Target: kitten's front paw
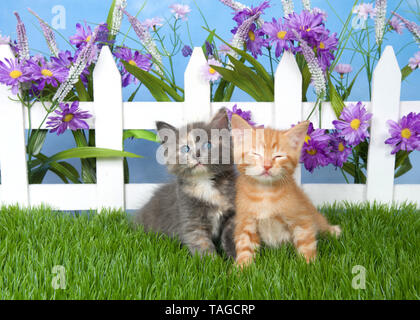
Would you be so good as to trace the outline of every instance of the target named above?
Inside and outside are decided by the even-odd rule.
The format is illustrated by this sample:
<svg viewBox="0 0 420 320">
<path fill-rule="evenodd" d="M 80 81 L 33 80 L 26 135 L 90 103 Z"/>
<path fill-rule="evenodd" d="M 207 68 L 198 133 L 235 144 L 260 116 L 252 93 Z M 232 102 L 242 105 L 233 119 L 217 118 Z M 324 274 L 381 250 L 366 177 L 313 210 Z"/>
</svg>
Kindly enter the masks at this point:
<svg viewBox="0 0 420 320">
<path fill-rule="evenodd" d="M 236 266 L 240 268 L 241 269 L 243 269 L 247 267 L 251 264 L 253 260 L 252 255 L 243 255 L 236 259 Z"/>
<path fill-rule="evenodd" d="M 331 227 L 330 225 L 329 233 L 337 238 L 341 235 L 342 231 L 340 227 L 341 226 L 336 225 L 332 225 Z"/>
</svg>

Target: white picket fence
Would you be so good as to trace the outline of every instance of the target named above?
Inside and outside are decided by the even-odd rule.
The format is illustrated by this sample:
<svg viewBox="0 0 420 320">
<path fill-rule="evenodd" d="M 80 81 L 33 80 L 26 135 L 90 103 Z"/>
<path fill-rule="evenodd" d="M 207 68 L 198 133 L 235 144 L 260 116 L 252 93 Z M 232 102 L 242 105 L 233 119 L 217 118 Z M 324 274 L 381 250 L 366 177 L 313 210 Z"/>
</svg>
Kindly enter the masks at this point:
<svg viewBox="0 0 420 320">
<path fill-rule="evenodd" d="M 46 204 L 59 210 L 83 210 L 109 208 L 138 209 L 149 199 L 157 184 L 123 184 L 123 159 L 97 159 L 97 184 L 50 184 L 32 185 L 28 184 L 24 131 L 29 128 L 27 110 L 18 103 L 9 99 L 11 92 L 6 86 L 0 86 L 0 161 L 1 169 L 0 204 L 18 204 L 22 206 L 34 206 Z M 96 130 L 96 147 L 122 150 L 122 139 L 123 129 L 154 129 L 155 120 L 166 121 L 176 126 L 192 120 L 206 120 L 221 107 L 231 107 L 236 103 L 210 103 L 210 85 L 203 81 L 199 71 L 206 62 L 201 48 L 195 48 L 185 73 L 185 102 L 122 102 L 121 77 L 108 47 L 103 47 L 94 72 L 94 102 L 81 103 L 81 108 L 90 112 L 94 117 L 88 121 L 91 128 Z M 364 102 L 373 114 L 366 185 L 340 184 L 303 184 L 302 187 L 317 205 L 339 201 L 357 202 L 374 200 L 385 203 L 407 201 L 420 203 L 420 185 L 394 185 L 394 156 L 390 154 L 391 148 L 383 143 L 388 136 L 387 119 L 397 120 L 402 116 L 412 111 L 420 112 L 420 101 L 400 102 L 401 74 L 393 49 L 390 45 L 385 50 L 374 72 L 372 102 Z M 256 122 L 281 129 L 290 127 L 290 125 L 307 118 L 315 103 L 302 103 L 301 75 L 293 55 L 285 52 L 277 69 L 275 77 L 275 102 L 260 102 L 238 103 L 242 109 L 250 109 Z M 31 125 L 33 129 L 38 128 L 46 114 L 44 108 L 38 103 L 31 110 Z M 329 103 L 324 103 L 322 109 L 322 128 L 331 128 L 335 116 Z M 0 59 L 13 56 L 7 45 L 0 45 Z M 319 116 L 316 110 L 310 120 L 318 125 Z M 44 123 L 41 128 L 47 129 Z M 300 175 L 296 177 L 300 183 Z"/>
</svg>

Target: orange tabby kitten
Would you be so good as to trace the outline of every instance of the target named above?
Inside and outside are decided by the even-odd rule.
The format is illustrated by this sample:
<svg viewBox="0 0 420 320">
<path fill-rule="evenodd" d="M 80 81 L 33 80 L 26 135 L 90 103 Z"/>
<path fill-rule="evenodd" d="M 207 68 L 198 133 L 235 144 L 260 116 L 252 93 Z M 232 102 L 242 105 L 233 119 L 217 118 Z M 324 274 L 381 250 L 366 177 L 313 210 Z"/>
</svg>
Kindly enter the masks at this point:
<svg viewBox="0 0 420 320">
<path fill-rule="evenodd" d="M 303 122 L 288 130 L 281 131 L 268 128 L 264 129 L 253 128 L 247 122 L 237 115 L 233 115 L 231 122 L 234 145 L 235 162 L 240 174 L 236 183 L 236 225 L 234 234 L 236 249 L 236 263 L 242 267 L 252 262 L 254 254 L 262 242 L 270 246 L 277 246 L 286 241 L 292 241 L 299 253 L 303 255 L 308 263 L 316 257 L 317 232 L 328 232 L 338 237 L 341 232 L 340 227 L 330 225 L 325 217 L 319 213 L 309 199 L 295 182 L 293 174 L 299 162 L 300 154 L 307 132 L 309 121 Z"/>
</svg>

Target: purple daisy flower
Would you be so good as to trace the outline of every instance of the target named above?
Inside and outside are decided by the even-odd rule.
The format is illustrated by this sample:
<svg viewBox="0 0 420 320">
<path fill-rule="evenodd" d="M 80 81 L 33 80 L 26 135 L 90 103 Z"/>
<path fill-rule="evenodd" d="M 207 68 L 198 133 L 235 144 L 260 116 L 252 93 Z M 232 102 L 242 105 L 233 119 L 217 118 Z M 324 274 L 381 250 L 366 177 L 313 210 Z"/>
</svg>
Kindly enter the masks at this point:
<svg viewBox="0 0 420 320">
<path fill-rule="evenodd" d="M 282 54 L 283 50 L 288 50 L 289 48 L 290 38 L 291 34 L 288 30 L 286 25 L 282 23 L 281 18 L 277 20 L 273 18 L 271 23 L 265 22 L 262 29 L 269 37 L 269 41 L 273 46 L 276 45 L 275 54 L 277 58 Z"/>
<path fill-rule="evenodd" d="M 352 66 L 349 64 L 337 64 L 337 65 L 334 69 L 334 71 L 340 74 L 341 79 L 343 79 L 345 73 L 346 74 L 352 72 Z"/>
<path fill-rule="evenodd" d="M 305 168 L 312 173 L 315 168 L 327 166 L 330 162 L 328 155 L 329 151 L 328 144 L 326 147 L 325 143 L 321 142 L 312 139 L 305 143 L 302 149 L 300 162 L 304 164 Z"/>
<path fill-rule="evenodd" d="M 250 8 L 246 8 L 242 10 L 235 12 L 235 14 L 233 18 L 233 20 L 237 22 L 238 26 L 240 26 L 244 21 L 258 13 L 263 14 L 264 14 L 264 10 L 270 7 L 269 1 L 263 1 L 259 6 L 255 7 L 251 6 Z M 236 28 L 232 30 L 232 33 L 236 34 L 237 26 Z"/>
<path fill-rule="evenodd" d="M 70 68 L 73 61 L 74 60 L 70 51 L 66 50 L 67 51 L 60 51 L 57 57 L 51 57 L 51 62 L 53 66 L 58 67 L 65 68 L 69 69 Z"/>
<path fill-rule="evenodd" d="M 312 13 L 308 11 L 304 10 L 299 14 L 295 12 L 291 14 L 286 18 L 286 23 L 289 29 L 295 30 L 298 34 L 312 46 L 317 46 L 319 42 L 319 38 L 323 35 L 328 33 L 323 23 L 323 18 L 322 14 L 318 13 Z"/>
<path fill-rule="evenodd" d="M 91 27 L 85 24 L 86 30 L 83 27 L 80 23 L 76 23 L 76 34 L 70 37 L 70 43 L 74 45 L 78 48 L 85 45 L 91 40 L 93 33 Z"/>
<path fill-rule="evenodd" d="M 256 31 L 256 26 L 254 23 L 253 26 L 252 24 L 248 33 L 248 38 L 246 44 L 247 48 L 252 54 L 255 59 L 259 56 L 257 55 L 262 55 L 262 47 L 267 47 L 268 45 L 267 41 L 263 38 L 264 34 L 264 33 L 261 29 L 257 30 Z"/>
<path fill-rule="evenodd" d="M 327 34 L 322 34 L 320 37 L 319 42 L 317 48 L 317 52 L 319 57 L 320 65 L 324 71 L 328 69 L 331 64 L 331 61 L 335 59 L 335 58 L 334 54 L 330 51 L 333 51 L 337 50 L 338 40 L 336 36 L 336 32 L 330 36 Z"/>
<path fill-rule="evenodd" d="M 232 110 L 227 109 L 227 112 L 229 120 L 231 120 L 233 114 L 236 114 L 243 118 L 246 121 L 252 126 L 254 126 L 257 124 L 251 120 L 251 111 L 244 111 L 236 106 L 238 105 L 236 103 L 232 108 Z"/>
<path fill-rule="evenodd" d="M 347 160 L 349 156 L 352 152 L 352 150 L 350 146 L 348 146 L 344 138 L 340 136 L 340 134 L 338 131 L 334 130 L 335 131 L 330 134 L 331 139 L 330 140 L 330 154 L 329 152 L 330 161 L 334 166 L 342 168 L 344 163 L 348 161 Z"/>
<path fill-rule="evenodd" d="M 401 35 L 402 34 L 403 34 L 404 25 L 401 22 L 397 17 L 393 17 L 389 22 L 389 24 L 392 30 L 393 30 L 397 33 Z"/>
<path fill-rule="evenodd" d="M 346 140 L 349 145 L 353 146 L 357 145 L 364 140 L 369 137 L 368 127 L 370 126 L 369 121 L 372 117 L 372 114 L 367 112 L 364 105 L 363 106 L 361 101 L 356 104 L 352 104 L 344 108 L 340 116 L 340 120 L 334 120 L 333 123 L 336 129 L 340 131 L 340 135 Z"/>
<path fill-rule="evenodd" d="M 325 146 L 327 146 L 329 142 L 330 138 L 325 129 L 314 129 L 313 125 L 311 122 L 309 125 L 307 134 L 305 138 L 305 144 L 307 144 L 312 140 L 316 141 L 317 143 L 322 144 Z"/>
<path fill-rule="evenodd" d="M 72 130 L 85 129 L 89 129 L 88 124 L 82 119 L 87 119 L 93 117 L 86 111 L 81 111 L 79 108 L 79 101 L 74 101 L 69 108 L 69 104 L 60 103 L 59 107 L 62 111 L 58 110 L 53 111 L 59 116 L 51 116 L 47 119 L 51 120 L 47 122 L 47 126 L 50 130 L 51 133 L 57 132 L 57 135 L 60 135 L 65 132 L 68 128 Z"/>
<path fill-rule="evenodd" d="M 31 74 L 31 79 L 38 82 L 38 88 L 41 92 L 43 90 L 46 84 L 49 84 L 56 88 L 60 82 L 61 83 L 65 81 L 67 77 L 68 73 L 68 69 L 58 66 L 50 62 L 46 62 L 45 60 L 42 60 L 37 63 L 30 59 L 25 67 L 28 74 Z"/>
<path fill-rule="evenodd" d="M 409 64 L 408 64 L 412 70 L 414 70 L 418 68 L 420 68 L 420 51 L 418 51 L 413 57 L 409 59 Z"/>
<path fill-rule="evenodd" d="M 133 53 L 130 49 L 122 47 L 117 50 L 114 54 L 118 59 L 123 60 L 134 66 L 146 71 L 150 71 L 152 64 L 151 62 L 152 56 L 149 54 L 144 55 L 137 51 Z M 123 87 L 127 86 L 131 83 L 136 83 L 136 84 L 140 81 L 126 70 L 123 64 L 121 62 L 119 64 L 123 71 L 122 83 Z"/>
<path fill-rule="evenodd" d="M 384 142 L 394 147 L 390 154 L 394 154 L 401 150 L 409 152 L 415 150 L 420 150 L 420 114 L 416 114 L 412 112 L 406 116 L 402 117 L 398 123 L 391 120 L 387 121 L 389 128 L 389 133 L 391 134 L 391 138 L 388 139 Z"/>
<path fill-rule="evenodd" d="M 190 7 L 187 5 L 177 4 L 173 4 L 169 6 L 169 7 L 177 20 L 180 19 L 187 21 L 188 19 L 188 15 L 191 11 Z"/>
<path fill-rule="evenodd" d="M 207 62 L 202 68 L 201 71 L 203 78 L 205 81 L 214 82 L 220 79 L 221 77 L 221 75 L 211 66 L 222 66 L 222 63 L 212 58 L 210 58 Z"/>
<path fill-rule="evenodd" d="M 13 94 L 18 94 L 20 84 L 25 82 L 29 80 L 26 73 L 26 69 L 22 65 L 17 59 L 9 59 L 5 58 L 5 62 L 0 60 L 0 83 L 10 86 Z"/>
</svg>

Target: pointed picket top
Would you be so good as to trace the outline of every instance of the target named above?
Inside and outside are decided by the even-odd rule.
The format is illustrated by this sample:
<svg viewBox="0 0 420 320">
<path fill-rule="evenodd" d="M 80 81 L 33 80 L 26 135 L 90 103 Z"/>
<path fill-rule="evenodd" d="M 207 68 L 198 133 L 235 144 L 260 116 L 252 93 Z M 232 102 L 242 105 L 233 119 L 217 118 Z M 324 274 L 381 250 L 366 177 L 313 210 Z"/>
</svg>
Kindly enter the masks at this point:
<svg viewBox="0 0 420 320">
<path fill-rule="evenodd" d="M 388 127 L 386 123 L 389 120 L 398 121 L 399 117 L 400 103 L 401 79 L 401 72 L 393 48 L 387 45 L 373 73 L 372 84 L 372 107 L 371 111 L 373 115 L 371 127 L 371 136 L 367 168 L 367 200 L 372 201 L 376 200 L 381 202 L 388 203 L 393 200 L 395 155 L 390 155 L 391 147 L 383 142 L 389 137 Z"/>
<path fill-rule="evenodd" d="M 110 50 L 108 46 L 104 46 L 102 49 L 93 73 L 94 99 L 95 111 L 96 147 L 118 150 L 123 150 L 123 106 L 122 97 L 121 76 Z M 98 210 L 105 208 L 121 209 L 125 206 L 123 158 L 113 158 L 111 159 L 97 159 L 97 206 Z"/>
<path fill-rule="evenodd" d="M 302 117 L 302 76 L 293 54 L 289 51 L 285 51 L 275 73 L 275 106 L 274 115 L 275 127 L 279 129 L 286 129 L 291 127 L 291 125 L 301 121 Z"/>
<path fill-rule="evenodd" d="M 287 129 L 302 120 L 302 76 L 293 54 L 289 51 L 285 51 L 277 68 L 275 75 L 275 103 L 273 113 L 274 123 L 274 127 L 278 129 Z M 299 164 L 295 172 L 295 181 L 299 186 L 301 183 L 301 167 Z"/>
<path fill-rule="evenodd" d="M 111 51 L 108 46 L 103 46 L 100 52 L 95 68 L 93 72 L 93 77 L 99 80 L 101 76 L 106 75 L 106 79 L 107 81 L 111 80 L 115 82 L 121 81 L 121 75 L 115 63 L 115 61 Z"/>
<path fill-rule="evenodd" d="M 185 72 L 184 81 L 185 92 L 184 113 L 184 122 L 199 121 L 208 121 L 211 111 L 210 83 L 203 78 L 202 71 L 207 62 L 206 58 L 201 47 L 195 47 Z"/>
<path fill-rule="evenodd" d="M 24 107 L 18 102 L 12 101 L 8 98 L 13 96 L 9 86 L 0 84 L 0 154 L 1 180 L 2 192 L 1 197 L 3 200 L 0 204 L 9 205 L 14 204 L 18 204 L 22 206 L 29 206 L 28 178 L 27 171 L 25 134 Z M 4 61 L 4 58 L 15 59 L 9 44 L 2 44 L 0 47 L 0 61 Z"/>
</svg>

